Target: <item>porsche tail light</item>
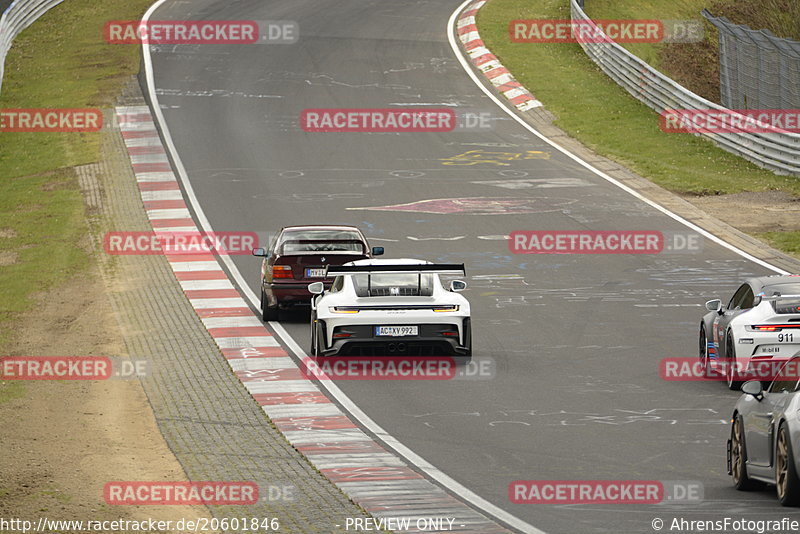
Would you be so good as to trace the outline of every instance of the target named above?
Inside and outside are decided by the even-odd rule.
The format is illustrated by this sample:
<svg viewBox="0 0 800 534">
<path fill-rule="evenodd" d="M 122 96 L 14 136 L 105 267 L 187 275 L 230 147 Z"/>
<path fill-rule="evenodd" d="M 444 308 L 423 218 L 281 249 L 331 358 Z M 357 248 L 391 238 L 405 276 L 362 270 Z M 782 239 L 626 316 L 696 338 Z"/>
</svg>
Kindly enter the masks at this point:
<svg viewBox="0 0 800 534">
<path fill-rule="evenodd" d="M 349 314 L 359 313 L 359 310 L 355 308 L 347 307 L 329 307 L 330 312 L 333 313 L 351 313 Z"/>
<path fill-rule="evenodd" d="M 459 310 L 459 306 L 457 305 L 451 305 L 447 306 L 440 306 L 433 308 L 434 313 L 435 312 L 454 312 Z"/>
<path fill-rule="evenodd" d="M 796 323 L 792 324 L 775 324 L 753 325 L 745 326 L 747 331 L 774 332 L 779 332 L 785 329 L 800 329 L 800 323 Z"/>
</svg>

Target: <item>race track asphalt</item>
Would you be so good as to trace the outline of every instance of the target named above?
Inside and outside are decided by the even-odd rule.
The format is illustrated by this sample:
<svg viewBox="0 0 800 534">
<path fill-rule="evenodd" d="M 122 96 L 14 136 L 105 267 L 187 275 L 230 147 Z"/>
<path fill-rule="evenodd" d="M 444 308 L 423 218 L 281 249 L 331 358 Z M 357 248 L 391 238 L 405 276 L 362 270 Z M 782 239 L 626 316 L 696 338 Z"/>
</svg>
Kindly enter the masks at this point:
<svg viewBox="0 0 800 534">
<path fill-rule="evenodd" d="M 515 255 L 499 237 L 516 230 L 649 230 L 689 233 L 686 227 L 595 175 L 535 137 L 503 113 L 468 77 L 448 44 L 445 27 L 459 1 L 266 0 L 169 0 L 155 12 L 153 19 L 293 20 L 300 24 L 300 40 L 294 45 L 152 45 L 156 90 L 172 136 L 204 212 L 216 231 L 255 231 L 264 235 L 290 224 L 340 223 L 357 225 L 391 257 L 417 257 L 443 262 L 466 262 L 476 359 L 491 358 L 497 368 L 494 378 L 468 381 L 341 382 L 337 385 L 375 421 L 419 455 L 484 498 L 549 533 L 650 532 L 652 518 L 720 519 L 725 515 L 758 519 L 799 515 L 778 506 L 773 491 L 735 492 L 725 471 L 725 448 L 730 412 L 738 395 L 717 382 L 668 382 L 659 378 L 658 363 L 662 358 L 695 356 L 702 302 L 717 296 L 727 299 L 741 279 L 768 271 L 706 239 L 695 253 L 643 255 Z M 519 480 L 617 479 L 702 482 L 705 496 L 703 502 L 621 506 L 510 504 L 508 483 Z M 439 133 L 306 133 L 299 127 L 299 115 L 307 108 L 382 108 L 406 106 L 453 106 L 491 115 L 488 129 Z M 308 318 L 299 312 L 286 318 L 284 326 L 302 347 L 309 346 Z M 233 260 L 256 292 L 260 262 L 240 255 Z M 474 200 L 444 204 L 446 213 L 429 213 L 430 203 L 398 210 L 396 205 L 454 197 Z"/>
</svg>

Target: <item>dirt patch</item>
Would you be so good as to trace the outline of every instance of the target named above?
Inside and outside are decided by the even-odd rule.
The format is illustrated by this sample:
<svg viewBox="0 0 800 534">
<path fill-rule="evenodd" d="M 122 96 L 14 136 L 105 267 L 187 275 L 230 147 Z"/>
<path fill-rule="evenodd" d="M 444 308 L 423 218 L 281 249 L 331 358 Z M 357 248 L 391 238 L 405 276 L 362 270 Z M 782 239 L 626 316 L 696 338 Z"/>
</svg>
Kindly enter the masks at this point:
<svg viewBox="0 0 800 534">
<path fill-rule="evenodd" d="M 111 380 L 102 382 L 26 382 L 24 397 L 0 404 L 0 420 L 4 429 L 0 434 L 0 517 L 14 517 L 35 521 L 41 516 L 63 520 L 170 519 L 210 517 L 204 507 L 171 507 L 107 506 L 103 500 L 103 486 L 110 481 L 161 480 L 186 481 L 183 470 L 167 447 L 155 423 L 149 404 L 138 381 Z M 124 356 L 125 352 L 113 312 L 104 292 L 104 283 L 95 269 L 38 298 L 35 310 L 21 318 L 15 325 L 17 334 L 9 355 L 68 356 Z"/>
<path fill-rule="evenodd" d="M 15 252 L 7 251 L 0 251 L 0 266 L 7 266 L 12 265 L 16 263 L 19 255 Z"/>
<path fill-rule="evenodd" d="M 706 39 L 696 43 L 666 43 L 660 51 L 660 68 L 671 78 L 688 89 L 708 100 L 719 103 L 720 99 L 720 75 L 718 38 L 716 28 L 703 18 Z"/>
<path fill-rule="evenodd" d="M 781 231 L 800 231 L 800 200 L 782 191 L 770 191 L 766 192 L 750 192 L 726 195 L 710 196 L 683 196 L 686 200 L 713 216 L 746 233 L 752 234 L 757 233 Z"/>
<path fill-rule="evenodd" d="M 13 238 L 17 237 L 17 233 L 14 229 L 10 228 L 1 228 L 0 231 L 0 238 Z"/>
<path fill-rule="evenodd" d="M 53 191 L 57 190 L 70 189 L 75 185 L 68 181 L 54 181 L 41 185 L 40 188 L 43 191 Z"/>
<path fill-rule="evenodd" d="M 800 39 L 800 29 L 797 24 L 800 20 L 800 4 L 795 0 L 715 0 L 709 9 L 714 16 L 725 16 L 735 24 L 747 25 L 755 30 L 768 29 L 779 37 L 791 39 Z"/>
</svg>

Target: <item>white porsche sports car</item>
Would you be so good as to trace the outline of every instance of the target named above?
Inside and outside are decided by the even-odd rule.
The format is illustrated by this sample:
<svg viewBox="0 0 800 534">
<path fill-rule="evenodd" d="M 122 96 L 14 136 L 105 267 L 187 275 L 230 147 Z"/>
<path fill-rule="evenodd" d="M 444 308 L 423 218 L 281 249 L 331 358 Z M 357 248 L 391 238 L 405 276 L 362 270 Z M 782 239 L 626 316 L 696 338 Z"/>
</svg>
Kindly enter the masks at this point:
<svg viewBox="0 0 800 534">
<path fill-rule="evenodd" d="M 452 354 L 470 356 L 472 344 L 469 301 L 457 292 L 466 289 L 466 282 L 459 280 L 451 281 L 448 289 L 443 288 L 439 274 L 465 274 L 464 264 L 437 264 L 417 259 L 365 259 L 327 268 L 326 277 L 335 277 L 331 287 L 326 291 L 322 282 L 311 283 L 308 287 L 313 296 L 311 304 L 312 356 L 351 355 L 391 356 Z"/>
<path fill-rule="evenodd" d="M 700 323 L 699 347 L 701 364 L 707 369 L 724 372 L 729 389 L 739 389 L 743 381 L 748 378 L 747 373 L 761 366 L 767 374 L 774 364 L 784 362 L 800 351 L 800 275 L 774 275 L 750 279 L 740 286 L 726 306 L 718 299 L 706 302 L 707 313 Z M 765 381 L 771 381 L 774 376 L 766 376 Z"/>
</svg>

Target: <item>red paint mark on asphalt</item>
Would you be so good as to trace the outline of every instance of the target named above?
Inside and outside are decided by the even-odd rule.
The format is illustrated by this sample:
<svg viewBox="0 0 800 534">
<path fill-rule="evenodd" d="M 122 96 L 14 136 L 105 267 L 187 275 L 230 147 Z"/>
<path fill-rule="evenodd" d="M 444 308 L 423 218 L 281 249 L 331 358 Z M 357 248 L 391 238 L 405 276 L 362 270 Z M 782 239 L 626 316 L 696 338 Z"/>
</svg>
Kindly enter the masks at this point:
<svg viewBox="0 0 800 534">
<path fill-rule="evenodd" d="M 176 190 L 180 190 L 179 184 L 173 180 L 168 181 L 152 182 L 139 182 L 138 184 L 140 191 L 157 191 Z"/>
<path fill-rule="evenodd" d="M 241 348 L 236 348 L 222 349 L 223 356 L 230 360 L 233 359 L 248 359 L 257 358 L 280 357 L 288 357 L 288 353 L 281 347 L 245 347 Z M 198 314 L 202 317 L 219 317 L 220 315 L 205 316 L 199 312 L 206 310 L 198 310 Z M 252 315 L 252 312 L 246 308 L 242 308 L 249 312 L 241 315 Z"/>
<path fill-rule="evenodd" d="M 216 338 L 239 337 L 262 336 L 271 336 L 272 334 L 263 326 L 250 326 L 248 327 L 238 327 L 210 328 L 208 330 L 212 337 Z"/>
<path fill-rule="evenodd" d="M 357 468 L 339 468 L 325 469 L 319 470 L 334 483 L 346 482 L 369 481 L 394 480 L 402 480 L 421 479 L 422 476 L 408 468 L 402 467 L 361 467 Z"/>
<path fill-rule="evenodd" d="M 183 199 L 176 199 L 174 200 L 155 200 L 143 201 L 144 206 L 146 210 L 171 209 L 178 209 L 187 207 Z"/>
<path fill-rule="evenodd" d="M 288 405 L 311 404 L 327 404 L 332 402 L 324 394 L 316 392 L 299 392 L 295 393 L 277 393 L 253 394 L 253 398 L 262 406 L 269 405 Z"/>
<path fill-rule="evenodd" d="M 243 382 L 261 382 L 289 380 L 305 380 L 298 368 L 285 368 L 283 369 L 269 369 L 236 371 L 236 376 Z"/>
<path fill-rule="evenodd" d="M 183 271 L 174 273 L 178 281 L 183 281 L 213 280 L 227 280 L 227 276 L 224 271 L 220 270 L 215 271 Z M 234 308 L 239 309 L 249 310 L 248 308 Z"/>
<path fill-rule="evenodd" d="M 298 417 L 273 419 L 273 422 L 279 430 L 284 431 L 330 430 L 350 429 L 357 428 L 355 424 L 346 416 L 330 416 L 328 417 Z"/>
</svg>

